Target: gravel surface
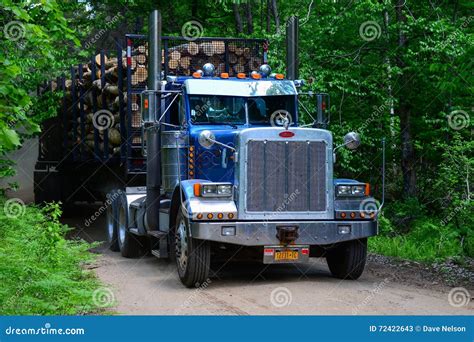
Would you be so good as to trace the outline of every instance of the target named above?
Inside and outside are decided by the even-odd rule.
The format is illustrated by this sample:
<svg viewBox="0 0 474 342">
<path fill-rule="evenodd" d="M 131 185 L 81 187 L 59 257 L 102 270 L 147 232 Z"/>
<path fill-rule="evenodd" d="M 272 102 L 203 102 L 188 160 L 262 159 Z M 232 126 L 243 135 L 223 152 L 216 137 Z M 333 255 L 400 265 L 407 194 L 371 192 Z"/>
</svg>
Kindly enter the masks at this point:
<svg viewBox="0 0 474 342">
<path fill-rule="evenodd" d="M 474 268 L 471 260 L 464 268 L 450 261 L 441 264 L 429 265 L 408 261 L 402 261 L 379 255 L 369 255 L 365 272 L 357 281 L 343 281 L 331 277 L 324 258 L 311 258 L 307 264 L 287 265 L 273 265 L 230 263 L 216 270 L 206 285 L 196 289 L 183 288 L 179 280 L 175 265 L 168 261 L 148 256 L 137 259 L 122 258 L 119 253 L 111 252 L 103 245 L 94 250 L 101 255 L 95 268 L 98 276 L 112 292 L 117 304 L 114 310 L 122 314 L 143 315 L 300 315 L 391 315 L 408 315 L 412 314 L 431 315 L 474 315 L 474 302 L 470 297 L 474 296 Z M 92 241 L 105 241 L 105 217 L 101 216 L 89 226 L 85 225 L 85 219 L 95 211 L 89 208 L 78 208 L 71 217 L 65 218 L 64 222 L 77 228 L 70 236 Z"/>
</svg>

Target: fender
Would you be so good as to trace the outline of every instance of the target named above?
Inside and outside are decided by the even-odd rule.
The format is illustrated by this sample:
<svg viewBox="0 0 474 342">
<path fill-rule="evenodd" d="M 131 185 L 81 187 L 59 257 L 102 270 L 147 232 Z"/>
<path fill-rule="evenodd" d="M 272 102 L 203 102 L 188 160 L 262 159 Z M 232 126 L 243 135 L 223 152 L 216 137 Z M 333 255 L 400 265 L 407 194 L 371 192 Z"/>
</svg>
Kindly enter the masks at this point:
<svg viewBox="0 0 474 342">
<path fill-rule="evenodd" d="M 176 216 L 181 206 L 187 217 L 192 220 L 196 219 L 196 215 L 199 213 L 215 213 L 219 212 L 224 214 L 233 213 L 235 218 L 237 213 L 237 208 L 233 198 L 208 198 L 198 197 L 194 195 L 194 184 L 199 183 L 213 183 L 208 180 L 200 179 L 194 179 L 190 180 L 185 180 L 181 181 L 181 184 L 176 187 L 173 193 L 170 210 L 170 229 L 174 227 Z"/>
</svg>

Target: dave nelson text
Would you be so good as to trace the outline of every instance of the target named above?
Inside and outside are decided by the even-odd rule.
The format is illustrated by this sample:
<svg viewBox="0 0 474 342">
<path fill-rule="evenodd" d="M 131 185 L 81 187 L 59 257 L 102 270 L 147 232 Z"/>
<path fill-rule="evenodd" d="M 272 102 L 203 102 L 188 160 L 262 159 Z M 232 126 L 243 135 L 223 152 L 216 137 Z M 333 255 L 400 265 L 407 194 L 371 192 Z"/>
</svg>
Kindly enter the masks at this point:
<svg viewBox="0 0 474 342">
<path fill-rule="evenodd" d="M 419 325 L 414 326 L 412 325 L 380 325 L 376 326 L 372 324 L 369 328 L 369 332 L 383 332 L 392 333 L 415 332 L 427 332 L 425 333 L 436 332 L 459 333 L 466 332 L 466 327 L 464 326 L 443 325 L 439 326 Z"/>
</svg>

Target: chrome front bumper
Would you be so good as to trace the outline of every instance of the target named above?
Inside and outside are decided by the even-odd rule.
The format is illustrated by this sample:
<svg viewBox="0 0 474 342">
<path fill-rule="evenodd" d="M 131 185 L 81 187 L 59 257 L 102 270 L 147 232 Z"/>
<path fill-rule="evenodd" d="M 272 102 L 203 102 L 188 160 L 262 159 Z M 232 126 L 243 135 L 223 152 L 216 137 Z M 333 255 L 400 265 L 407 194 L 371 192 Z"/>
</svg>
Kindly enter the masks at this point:
<svg viewBox="0 0 474 342">
<path fill-rule="evenodd" d="M 326 245 L 344 241 L 353 240 L 377 235 L 378 231 L 378 226 L 376 221 L 294 221 L 266 222 L 262 221 L 212 222 L 194 222 L 191 222 L 191 234 L 193 238 L 205 240 L 249 246 L 254 246 L 277 245 L 281 242 L 276 238 L 277 230 L 277 226 L 297 226 L 299 236 L 293 243 L 300 245 Z M 235 235 L 222 235 L 222 227 L 235 227 Z M 350 226 L 350 232 L 345 234 L 339 232 L 339 226 Z"/>
</svg>

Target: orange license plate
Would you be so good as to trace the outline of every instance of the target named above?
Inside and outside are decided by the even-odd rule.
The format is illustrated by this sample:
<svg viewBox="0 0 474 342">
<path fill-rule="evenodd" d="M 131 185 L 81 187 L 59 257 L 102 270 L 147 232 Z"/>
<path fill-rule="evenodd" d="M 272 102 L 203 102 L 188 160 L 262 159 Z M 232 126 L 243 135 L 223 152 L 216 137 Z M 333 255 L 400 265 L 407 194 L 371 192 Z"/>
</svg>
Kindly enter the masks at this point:
<svg viewBox="0 0 474 342">
<path fill-rule="evenodd" d="M 275 261 L 294 261 L 299 259 L 299 255 L 298 251 L 288 250 L 283 250 L 281 251 L 276 251 L 275 254 Z"/>
</svg>

